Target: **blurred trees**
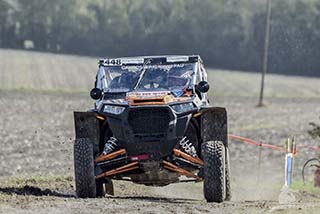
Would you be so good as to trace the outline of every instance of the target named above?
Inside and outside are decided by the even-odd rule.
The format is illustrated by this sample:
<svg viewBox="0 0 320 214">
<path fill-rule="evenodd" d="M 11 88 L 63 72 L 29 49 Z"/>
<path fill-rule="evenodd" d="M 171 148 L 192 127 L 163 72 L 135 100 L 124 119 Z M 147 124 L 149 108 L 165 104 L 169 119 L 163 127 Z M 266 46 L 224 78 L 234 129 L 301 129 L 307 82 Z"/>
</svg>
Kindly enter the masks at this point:
<svg viewBox="0 0 320 214">
<path fill-rule="evenodd" d="M 13 39 L 11 39 L 15 37 L 16 33 L 15 31 L 16 19 L 14 16 L 17 11 L 16 10 L 17 5 L 14 1 L 4 0 L 0 0 L 0 47 L 14 47 L 16 46 Z"/>
<path fill-rule="evenodd" d="M 0 47 L 9 48 L 23 48 L 25 39 L 33 41 L 35 50 L 89 55 L 116 56 L 158 54 L 201 54 L 208 65 L 218 68 L 257 71 L 261 71 L 261 57 L 263 45 L 266 6 L 264 1 L 256 0 L 123 0 L 0 0 Z M 273 0 L 269 71 L 282 73 L 320 76 L 319 70 L 320 66 L 320 48 L 316 47 L 320 44 L 320 0 Z"/>
</svg>

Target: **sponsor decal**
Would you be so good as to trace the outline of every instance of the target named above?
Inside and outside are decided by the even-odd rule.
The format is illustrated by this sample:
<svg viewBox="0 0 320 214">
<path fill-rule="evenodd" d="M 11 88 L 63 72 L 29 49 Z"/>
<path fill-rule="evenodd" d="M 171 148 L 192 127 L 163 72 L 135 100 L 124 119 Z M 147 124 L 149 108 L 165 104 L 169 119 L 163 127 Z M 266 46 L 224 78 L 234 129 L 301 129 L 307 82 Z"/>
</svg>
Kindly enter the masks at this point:
<svg viewBox="0 0 320 214">
<path fill-rule="evenodd" d="M 132 97 L 144 98 L 155 97 L 163 97 L 170 94 L 170 92 L 168 91 L 154 91 L 152 92 L 131 92 L 127 93 L 127 96 Z"/>
</svg>

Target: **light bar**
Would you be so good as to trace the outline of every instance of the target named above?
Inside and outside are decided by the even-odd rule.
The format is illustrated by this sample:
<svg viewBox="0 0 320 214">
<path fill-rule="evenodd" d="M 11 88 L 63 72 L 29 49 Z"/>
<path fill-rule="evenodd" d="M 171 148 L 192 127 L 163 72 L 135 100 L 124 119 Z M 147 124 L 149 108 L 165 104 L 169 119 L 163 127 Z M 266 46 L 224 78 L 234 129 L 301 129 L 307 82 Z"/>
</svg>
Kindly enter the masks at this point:
<svg viewBox="0 0 320 214">
<path fill-rule="evenodd" d="M 167 57 L 167 62 L 188 62 L 189 60 L 189 56 L 171 56 Z"/>
<path fill-rule="evenodd" d="M 187 56 L 182 56 L 152 56 L 134 57 L 114 58 L 109 58 L 101 59 L 98 63 L 104 66 L 113 66 L 132 65 L 155 64 L 172 63 L 179 63 L 187 62 L 191 63 L 196 62 L 199 60 L 199 56 L 195 55 Z M 145 63 L 147 59 L 149 63 Z"/>
<path fill-rule="evenodd" d="M 122 60 L 122 64 L 143 64 L 144 62 L 144 58 L 123 58 Z"/>
</svg>

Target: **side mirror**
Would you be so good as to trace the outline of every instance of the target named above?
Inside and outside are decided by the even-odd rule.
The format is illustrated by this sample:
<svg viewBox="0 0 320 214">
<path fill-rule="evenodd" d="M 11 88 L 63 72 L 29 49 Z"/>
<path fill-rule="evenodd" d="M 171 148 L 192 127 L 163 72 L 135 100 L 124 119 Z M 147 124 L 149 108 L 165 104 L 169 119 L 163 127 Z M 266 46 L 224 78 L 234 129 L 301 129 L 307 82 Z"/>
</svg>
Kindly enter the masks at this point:
<svg viewBox="0 0 320 214">
<path fill-rule="evenodd" d="M 209 82 L 203 81 L 202 81 L 197 84 L 199 85 L 196 85 L 196 88 L 199 92 L 204 93 L 208 92 L 210 87 L 208 83 Z"/>
<path fill-rule="evenodd" d="M 102 90 L 98 88 L 93 88 L 90 92 L 90 97 L 95 100 L 97 100 L 101 98 L 102 96 Z"/>
</svg>

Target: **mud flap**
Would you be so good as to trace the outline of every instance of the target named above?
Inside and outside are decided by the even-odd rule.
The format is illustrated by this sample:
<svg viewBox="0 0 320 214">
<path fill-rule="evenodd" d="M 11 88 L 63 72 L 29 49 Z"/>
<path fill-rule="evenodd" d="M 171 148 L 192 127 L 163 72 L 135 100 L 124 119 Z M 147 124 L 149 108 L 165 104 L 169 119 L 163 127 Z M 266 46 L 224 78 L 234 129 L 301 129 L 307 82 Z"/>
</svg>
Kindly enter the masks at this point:
<svg viewBox="0 0 320 214">
<path fill-rule="evenodd" d="M 99 146 L 100 130 L 99 122 L 97 118 L 96 119 L 97 114 L 93 112 L 74 112 L 75 131 L 76 139 L 85 138 L 89 138 L 91 142 L 94 142 L 95 146 Z"/>
<path fill-rule="evenodd" d="M 205 108 L 201 109 L 201 137 L 203 141 L 203 142 L 214 141 L 221 141 L 224 143 L 225 147 L 228 147 L 228 131 L 227 116 L 227 112 L 225 108 L 219 107 L 208 107 L 210 108 Z"/>
</svg>

